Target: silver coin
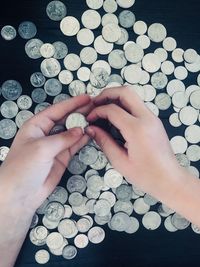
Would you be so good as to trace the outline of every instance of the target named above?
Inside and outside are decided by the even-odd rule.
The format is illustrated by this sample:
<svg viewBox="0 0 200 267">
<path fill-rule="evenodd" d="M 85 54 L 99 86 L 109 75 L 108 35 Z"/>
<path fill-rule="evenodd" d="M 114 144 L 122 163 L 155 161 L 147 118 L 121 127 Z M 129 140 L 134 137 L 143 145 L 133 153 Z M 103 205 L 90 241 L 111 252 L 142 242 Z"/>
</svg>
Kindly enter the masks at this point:
<svg viewBox="0 0 200 267">
<path fill-rule="evenodd" d="M 185 153 L 186 149 L 187 151 L 188 144 L 186 140 L 183 136 L 177 136 L 179 135 L 175 136 L 172 139 L 171 137 L 170 144 L 175 154 L 181 153 L 181 154 Z"/>
<path fill-rule="evenodd" d="M 15 117 L 17 115 L 18 111 L 18 107 L 14 101 L 6 101 L 4 102 L 3 102 L 0 108 L 1 114 L 4 118 L 10 119 Z"/>
<path fill-rule="evenodd" d="M 33 90 L 31 94 L 31 97 L 34 102 L 40 104 L 38 103 L 42 103 L 46 100 L 47 96 L 46 92 L 41 88 L 37 88 Z"/>
<path fill-rule="evenodd" d="M 116 1 L 119 6 L 123 8 L 129 8 L 133 6 L 135 2 L 135 0 L 118 0 Z"/>
<path fill-rule="evenodd" d="M 141 67 L 135 64 L 132 64 L 130 65 L 126 67 L 125 66 L 124 73 L 124 77 L 127 82 L 131 84 L 135 84 L 139 83 L 142 78 L 142 71 Z"/>
<path fill-rule="evenodd" d="M 122 232 L 129 228 L 130 222 L 130 218 L 127 214 L 122 212 L 117 212 L 119 213 L 114 214 L 110 222 L 112 228 L 117 231 L 120 232 Z"/>
<path fill-rule="evenodd" d="M 86 4 L 87 4 L 89 8 L 93 9 L 97 10 L 95 9 L 100 9 L 103 5 L 103 0 L 86 0 Z"/>
<path fill-rule="evenodd" d="M 71 206 L 80 206 L 83 202 L 83 197 L 81 193 L 77 192 L 74 192 L 70 194 L 68 201 Z"/>
<path fill-rule="evenodd" d="M 144 214 L 148 212 L 150 208 L 150 206 L 144 202 L 143 198 L 139 198 L 135 200 L 133 206 L 134 210 L 136 213 L 142 215 L 140 214 Z"/>
<path fill-rule="evenodd" d="M 161 93 L 157 95 L 155 99 L 155 103 L 157 107 L 161 110 L 167 110 L 171 105 L 171 99 L 169 95 L 165 93 Z"/>
<path fill-rule="evenodd" d="M 101 68 L 96 68 L 91 72 L 90 77 L 90 81 L 93 86 L 97 88 L 101 88 L 105 87 L 108 83 L 109 75 L 105 69 Z"/>
<path fill-rule="evenodd" d="M 161 65 L 161 69 L 164 74 L 169 75 L 173 74 L 173 73 L 175 69 L 174 63 L 168 60 L 166 61 L 164 61 Z"/>
<path fill-rule="evenodd" d="M 24 123 L 28 120 L 32 118 L 34 115 L 31 111 L 27 110 L 21 110 L 17 115 L 15 119 L 16 124 L 18 128 L 21 128 Z"/>
<path fill-rule="evenodd" d="M 66 128 L 69 129 L 77 127 L 81 127 L 83 130 L 88 126 L 88 122 L 86 120 L 85 116 L 79 113 L 73 113 L 69 115 L 66 120 Z"/>
<path fill-rule="evenodd" d="M 27 95 L 22 95 L 17 99 L 17 103 L 18 107 L 22 110 L 26 110 L 31 108 L 33 102 L 31 98 Z"/>
<path fill-rule="evenodd" d="M 58 221 L 62 219 L 64 215 L 65 211 L 64 207 L 61 203 L 57 202 L 51 202 L 49 203 L 48 203 L 45 209 L 45 215 L 48 220 L 53 221 Z"/>
<path fill-rule="evenodd" d="M 93 174 L 95 175 L 90 176 L 87 181 L 87 186 L 88 190 L 91 190 L 93 192 L 99 192 L 103 189 L 104 183 L 103 179 L 97 174 L 98 175 Z"/>
<path fill-rule="evenodd" d="M 131 200 L 132 196 L 132 193 L 133 191 L 131 186 L 125 184 L 121 184 L 120 186 L 116 188 L 116 195 L 117 199 L 123 201 L 127 201 Z"/>
<path fill-rule="evenodd" d="M 113 43 L 117 41 L 118 41 L 121 36 L 121 30 L 119 26 L 117 24 L 113 23 L 109 23 L 105 25 L 102 30 L 102 35 L 104 39 L 108 42 Z"/>
<path fill-rule="evenodd" d="M 55 48 L 52 44 L 48 43 L 44 43 L 41 47 L 40 50 L 41 56 L 44 58 L 50 58 L 54 56 L 55 52 Z"/>
<path fill-rule="evenodd" d="M 88 67 L 81 67 L 77 72 L 77 78 L 82 81 L 84 82 L 89 81 L 91 71 L 90 70 Z"/>
<path fill-rule="evenodd" d="M 10 41 L 16 38 L 17 34 L 16 30 L 13 26 L 9 25 L 4 26 L 1 30 L 1 35 L 4 40 L 9 41 Z"/>
<path fill-rule="evenodd" d="M 108 61 L 112 68 L 118 69 L 122 69 L 127 63 L 127 60 L 126 60 L 124 51 L 117 49 L 114 50 L 109 54 Z"/>
<path fill-rule="evenodd" d="M 166 38 L 167 34 L 166 28 L 161 24 L 159 23 L 155 23 L 151 25 L 148 29 L 148 35 L 149 37 L 152 41 L 158 43 L 156 42 L 161 42 Z"/>
<path fill-rule="evenodd" d="M 175 62 L 180 63 L 184 61 L 183 57 L 184 53 L 184 50 L 180 48 L 176 48 L 172 53 L 172 58 Z"/>
<path fill-rule="evenodd" d="M 104 39 L 102 35 L 101 35 L 97 37 L 94 42 L 94 47 L 97 53 L 102 55 L 106 55 L 110 53 L 112 50 L 114 46 L 113 43 L 110 43 L 105 40 Z"/>
<path fill-rule="evenodd" d="M 164 222 L 164 226 L 167 231 L 172 232 L 176 232 L 177 230 L 173 225 L 171 221 L 171 217 L 173 216 L 170 216 L 166 218 Z"/>
<path fill-rule="evenodd" d="M 76 247 L 75 247 L 71 245 L 68 245 L 64 247 L 62 254 L 63 258 L 70 260 L 76 257 L 77 253 L 77 251 Z"/>
<path fill-rule="evenodd" d="M 200 160 L 200 147 L 197 145 L 192 145 L 188 147 L 186 153 L 188 160 L 193 161 L 191 162 L 196 162 Z"/>
<path fill-rule="evenodd" d="M 62 85 L 60 81 L 58 79 L 52 78 L 53 79 L 49 79 L 45 82 L 44 89 L 47 94 L 47 95 L 51 96 L 55 96 L 60 94 L 62 90 Z"/>
<path fill-rule="evenodd" d="M 80 53 L 80 58 L 83 63 L 87 65 L 90 65 L 94 63 L 95 61 L 96 63 L 97 57 L 97 53 L 94 48 L 90 47 L 86 47 L 82 49 Z"/>
<path fill-rule="evenodd" d="M 195 124 L 198 118 L 199 112 L 194 108 L 190 106 L 185 106 L 187 107 L 184 107 L 180 110 L 179 115 L 180 120 L 183 124 L 188 126 L 191 125 Z"/>
<path fill-rule="evenodd" d="M 38 264 L 45 264 L 49 261 L 50 257 L 50 255 L 48 251 L 46 250 L 40 250 L 38 251 L 37 251 L 35 255 L 35 259 Z"/>
<path fill-rule="evenodd" d="M 89 242 L 88 238 L 87 236 L 83 234 L 80 234 L 76 236 L 74 240 L 74 243 L 77 248 L 83 248 L 87 247 L 87 246 Z"/>
<path fill-rule="evenodd" d="M 150 53 L 148 54 L 147 54 L 143 57 L 142 64 L 143 68 L 148 72 L 151 73 L 157 72 L 160 68 L 161 66 L 161 62 L 159 58 L 156 54 Z"/>
<path fill-rule="evenodd" d="M 96 244 L 100 243 L 104 240 L 105 236 L 105 231 L 100 227 L 96 226 L 92 228 L 91 228 L 88 233 L 88 238 L 91 243 Z"/>
<path fill-rule="evenodd" d="M 196 144 L 200 142 L 200 127 L 197 125 L 191 125 L 187 127 L 185 131 L 185 136 L 186 140 L 192 144 Z"/>
<path fill-rule="evenodd" d="M 5 139 L 9 139 L 13 138 L 16 134 L 17 130 L 17 126 L 16 125 L 12 120 L 8 119 L 2 119 L 4 120 L 0 120 L 0 138 Z"/>
<path fill-rule="evenodd" d="M 6 158 L 10 149 L 10 148 L 5 146 L 1 146 L 0 149 L 0 161 L 4 161 Z"/>
<path fill-rule="evenodd" d="M 93 164 L 90 165 L 90 167 L 96 170 L 100 170 L 104 168 L 105 168 L 106 164 L 107 166 L 108 161 L 106 157 L 102 151 L 98 151 L 98 156 L 97 161 Z"/>
<path fill-rule="evenodd" d="M 69 54 L 65 57 L 64 62 L 65 68 L 70 71 L 75 71 L 79 69 L 81 65 L 81 61 L 78 55 L 77 55 L 73 53 L 72 53 L 70 54 Z"/>
<path fill-rule="evenodd" d="M 84 28 L 80 30 L 77 35 L 77 39 L 80 45 L 81 44 L 83 46 L 88 46 L 92 44 L 94 40 L 94 33 L 89 29 Z"/>
<path fill-rule="evenodd" d="M 118 45 L 123 45 L 127 42 L 129 38 L 129 34 L 127 30 L 121 27 L 120 29 L 121 31 L 121 35 L 119 39 L 114 43 Z"/>
<path fill-rule="evenodd" d="M 30 81 L 32 85 L 33 86 L 38 88 L 43 86 L 45 83 L 46 79 L 42 73 L 40 72 L 36 72 L 32 74 L 30 78 Z"/>
<path fill-rule="evenodd" d="M 153 211 L 150 211 L 148 212 L 143 216 L 142 221 L 144 227 L 149 230 L 154 230 L 158 228 L 161 224 L 161 218 L 159 214 Z"/>
<path fill-rule="evenodd" d="M 37 59 L 41 58 L 41 56 L 40 49 L 43 44 L 44 43 L 40 40 L 38 39 L 32 39 L 28 41 L 25 46 L 25 51 L 29 58 L 30 57 L 32 59 Z"/>
<path fill-rule="evenodd" d="M 49 59 L 44 59 L 41 64 L 40 69 L 41 67 L 41 71 L 45 77 L 50 78 L 52 78 L 56 76 L 60 73 L 61 69 L 61 66 L 58 60 L 54 58 L 47 58 Z"/>
<path fill-rule="evenodd" d="M 146 35 L 141 35 L 139 36 L 138 36 L 136 40 L 136 44 L 143 48 L 144 49 L 146 49 L 150 46 L 151 42 L 148 36 Z"/>
<path fill-rule="evenodd" d="M 177 43 L 175 39 L 171 37 L 167 37 L 163 42 L 163 46 L 165 50 L 171 52 L 176 49 Z"/>
<path fill-rule="evenodd" d="M 63 19 L 66 15 L 67 14 L 67 10 L 65 4 L 63 2 L 59 1 L 52 1 L 47 5 L 46 12 L 47 14 L 50 19 L 54 21 L 59 21 Z"/>
<path fill-rule="evenodd" d="M 132 43 L 130 44 L 128 44 L 125 48 L 125 56 L 128 61 L 132 63 L 137 63 L 141 61 L 144 55 L 144 52 L 142 48 L 138 44 Z"/>
<path fill-rule="evenodd" d="M 60 186 L 57 186 L 48 198 L 50 202 L 54 201 L 59 202 L 63 204 L 65 204 L 68 198 L 68 193 L 66 189 Z"/>
<path fill-rule="evenodd" d="M 47 229 L 52 230 L 57 228 L 58 227 L 59 221 L 51 221 L 45 216 L 43 216 L 42 221 L 43 224 Z"/>
<path fill-rule="evenodd" d="M 85 178 L 87 182 L 88 178 L 94 175 L 98 175 L 98 171 L 97 171 L 93 169 L 89 169 L 85 174 Z"/>
<path fill-rule="evenodd" d="M 50 252 L 54 255 L 58 256 L 62 256 L 62 252 L 64 247 L 69 244 L 68 243 L 68 242 L 64 237 L 63 242 L 63 243 L 61 247 L 57 249 L 50 249 Z"/>
<path fill-rule="evenodd" d="M 86 87 L 85 83 L 79 80 L 75 80 L 71 82 L 68 88 L 69 92 L 71 96 L 78 96 L 86 93 Z"/>
<path fill-rule="evenodd" d="M 46 243 L 49 248 L 53 249 L 57 249 L 61 247 L 63 243 L 63 236 L 59 233 L 57 232 L 53 232 L 51 233 L 47 236 Z"/>
<path fill-rule="evenodd" d="M 55 52 L 53 57 L 56 59 L 63 59 L 67 56 L 68 52 L 68 48 L 66 44 L 60 41 L 56 41 L 58 42 L 54 42 L 53 45 L 55 49 Z"/>
<path fill-rule="evenodd" d="M 196 109 L 200 109 L 200 90 L 195 90 L 197 91 L 192 92 L 190 96 L 190 102 L 192 106 Z"/>
<path fill-rule="evenodd" d="M 71 217 L 73 212 L 71 207 L 68 205 L 64 205 L 65 211 L 64 217 L 62 218 L 70 218 Z"/>
<path fill-rule="evenodd" d="M 98 158 L 98 154 L 96 149 L 94 147 L 90 146 L 86 146 L 82 148 L 79 153 L 79 160 L 85 164 L 86 165 L 90 165 L 96 162 L 97 158 Z"/>
<path fill-rule="evenodd" d="M 112 217 L 111 211 L 109 214 L 105 216 L 101 216 L 95 215 L 94 218 L 95 222 L 99 225 L 104 225 L 110 222 L 110 221 Z"/>
<path fill-rule="evenodd" d="M 129 215 L 130 216 L 133 212 L 133 206 L 131 201 L 123 201 L 119 200 L 115 203 L 114 207 L 114 211 L 115 213 L 119 212 L 123 212 Z"/>
<path fill-rule="evenodd" d="M 97 60 L 92 66 L 91 71 L 93 71 L 97 68 L 104 68 L 102 69 L 106 70 L 106 71 L 110 76 L 111 72 L 111 68 L 108 62 L 104 60 Z"/>
<path fill-rule="evenodd" d="M 175 92 L 172 97 L 172 102 L 174 106 L 180 109 L 186 106 L 189 100 L 189 98 L 185 92 Z"/>
<path fill-rule="evenodd" d="M 73 211 L 73 213 L 79 216 L 83 216 L 88 214 L 89 210 L 87 205 L 86 207 L 86 203 L 87 199 L 85 196 L 84 199 L 83 203 L 79 206 L 75 207 L 75 206 L 72 207 Z"/>
<path fill-rule="evenodd" d="M 103 4 L 103 8 L 106 13 L 113 13 L 117 11 L 118 6 L 115 0 L 105 0 Z"/>
<path fill-rule="evenodd" d="M 78 232 L 78 230 L 76 226 L 76 223 L 72 220 L 68 219 L 64 219 L 59 223 L 58 228 L 58 230 L 60 234 L 66 238 L 72 238 L 76 236 Z"/>
<path fill-rule="evenodd" d="M 130 222 L 129 226 L 125 229 L 125 232 L 129 234 L 132 234 L 138 231 L 139 227 L 139 221 L 134 217 L 130 217 Z"/>
<path fill-rule="evenodd" d="M 99 199 L 105 199 L 109 202 L 111 207 L 113 207 L 115 205 L 116 201 L 116 199 L 115 194 L 109 191 L 105 191 L 107 192 L 103 192 L 99 197 Z"/>
<path fill-rule="evenodd" d="M 2 88 L 2 93 L 3 97 L 7 100 L 15 100 L 21 95 L 22 91 L 22 87 L 20 83 L 18 81 L 14 80 L 9 80 L 5 81 L 2 85 L 1 90 Z"/>
<path fill-rule="evenodd" d="M 119 15 L 119 22 L 122 27 L 127 28 L 133 27 L 134 24 L 136 20 L 136 18 L 134 14 L 134 13 L 129 10 L 126 10 L 122 11 Z"/>
<path fill-rule="evenodd" d="M 73 36 L 77 34 L 79 32 L 80 28 L 80 24 L 79 22 L 75 17 L 71 16 L 68 16 L 63 18 L 60 24 L 60 28 L 62 33 L 67 36 Z"/>
<path fill-rule="evenodd" d="M 21 38 L 25 39 L 29 39 L 33 38 L 37 34 L 37 30 L 36 26 L 33 22 L 29 21 L 25 21 L 21 23 L 20 24 L 18 28 L 18 32 Z"/>
<path fill-rule="evenodd" d="M 66 131 L 66 129 L 64 125 L 58 124 L 54 126 L 49 133 L 49 135 L 53 135 L 61 133 Z"/>
<path fill-rule="evenodd" d="M 77 222 L 76 225 L 79 232 L 84 233 L 88 232 L 91 227 L 91 223 L 89 219 L 82 217 L 84 218 L 80 218 Z"/>
<path fill-rule="evenodd" d="M 168 79 L 166 75 L 161 72 L 157 72 L 153 74 L 151 78 L 151 83 L 154 88 L 159 89 L 163 89 L 167 86 L 168 82 Z"/>
<path fill-rule="evenodd" d="M 66 184 L 67 189 L 70 193 L 77 192 L 81 193 L 81 194 L 85 191 L 86 187 L 86 182 L 84 178 L 85 177 L 83 177 L 79 175 L 74 175 L 70 177 L 67 182 L 67 186 Z M 81 167 L 79 171 L 77 167 L 76 168 L 76 169 L 73 168 L 72 172 L 80 172 L 78 173 L 82 172 L 82 168 Z M 76 166 L 78 165 L 76 161 L 76 163 L 75 167 Z M 72 168 L 71 165 L 70 168 Z M 83 166 L 85 166 L 84 164 Z"/>
<path fill-rule="evenodd" d="M 94 205 L 94 213 L 98 216 L 105 216 L 109 214 L 111 210 L 111 206 L 109 202 L 107 201 L 109 200 L 103 199 L 99 199 L 99 201 L 98 199 Z"/>
<path fill-rule="evenodd" d="M 166 61 L 168 57 L 168 53 L 165 49 L 161 48 L 158 48 L 154 51 L 154 55 L 155 54 L 159 57 L 161 62 L 162 62 Z"/>
<path fill-rule="evenodd" d="M 92 30 L 98 28 L 101 22 L 101 17 L 99 13 L 95 10 L 94 10 L 88 9 L 90 10 L 86 10 L 82 15 L 81 19 L 82 23 L 84 26 L 84 27 Z"/>
<path fill-rule="evenodd" d="M 175 227 L 179 230 L 183 230 L 187 228 L 190 224 L 190 222 L 188 220 L 184 218 L 180 215 L 178 213 L 174 213 L 172 216 L 171 221 L 174 227 Z"/>
<path fill-rule="evenodd" d="M 190 63 L 194 63 L 197 59 L 198 55 L 196 51 L 193 49 L 187 49 L 184 53 L 184 55 L 183 55 L 186 62 L 192 64 Z"/>
<path fill-rule="evenodd" d="M 134 32 L 138 35 L 144 35 L 147 31 L 147 24 L 143 21 L 136 21 L 134 25 L 133 24 L 133 28 Z"/>
</svg>

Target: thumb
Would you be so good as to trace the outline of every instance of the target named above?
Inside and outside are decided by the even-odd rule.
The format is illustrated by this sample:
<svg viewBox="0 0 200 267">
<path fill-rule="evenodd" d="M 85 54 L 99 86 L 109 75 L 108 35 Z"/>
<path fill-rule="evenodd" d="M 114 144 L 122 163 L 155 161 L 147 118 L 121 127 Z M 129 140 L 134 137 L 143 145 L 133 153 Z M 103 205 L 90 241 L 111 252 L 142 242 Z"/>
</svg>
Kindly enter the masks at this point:
<svg viewBox="0 0 200 267">
<path fill-rule="evenodd" d="M 75 144 L 82 138 L 83 134 L 83 132 L 81 128 L 73 128 L 59 134 L 54 135 L 45 137 L 44 138 L 42 142 L 46 149 L 45 150 L 47 154 L 47 157 L 54 157 L 61 153 L 63 151 L 70 148 Z"/>
<path fill-rule="evenodd" d="M 119 169 L 123 160 L 124 160 L 125 163 L 127 160 L 127 154 L 125 150 L 117 144 L 111 136 L 112 135 L 110 135 L 102 129 L 96 126 L 91 126 L 87 128 L 86 129 L 86 133 L 92 138 L 93 138 L 100 147 L 107 157 L 113 166 L 114 167 Z"/>
</svg>

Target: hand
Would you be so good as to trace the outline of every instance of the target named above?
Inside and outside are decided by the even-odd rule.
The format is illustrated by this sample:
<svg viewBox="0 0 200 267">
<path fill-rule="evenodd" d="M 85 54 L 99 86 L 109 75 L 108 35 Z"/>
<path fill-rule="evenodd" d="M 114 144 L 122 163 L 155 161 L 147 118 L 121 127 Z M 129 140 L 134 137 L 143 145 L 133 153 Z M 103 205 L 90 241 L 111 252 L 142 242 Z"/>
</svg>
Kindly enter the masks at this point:
<svg viewBox="0 0 200 267">
<path fill-rule="evenodd" d="M 49 136 L 48 135 L 55 123 L 61 120 L 68 114 L 90 103 L 90 98 L 87 96 L 79 96 L 54 105 L 41 112 L 26 122 L 19 131 L 12 145 L 9 153 L 1 168 L 0 179 L 0 188 L 9 195 L 12 202 L 26 207 L 33 212 L 37 209 L 53 190 L 60 180 L 69 162 L 74 154 L 88 142 L 89 138 L 87 135 L 83 134 L 81 128 L 75 128 L 57 135 Z"/>
<path fill-rule="evenodd" d="M 108 89 L 104 90 L 102 94 L 98 96 L 93 100 L 96 107 L 90 113 L 87 118 L 90 123 L 100 118 L 106 119 L 114 125 L 119 130 L 126 142 L 124 147 L 119 146 L 110 135 L 100 128 L 95 126 L 90 126 L 87 130 L 88 135 L 94 138 L 97 143 L 102 149 L 110 161 L 114 168 L 118 170 L 129 182 L 134 184 L 144 191 L 158 197 L 160 196 L 161 189 L 166 190 L 168 184 L 171 178 L 175 180 L 177 172 L 183 172 L 183 168 L 179 166 L 179 165 L 172 150 L 165 130 L 161 122 L 145 105 L 136 93 L 128 87 L 120 87 L 122 88 Z"/>
</svg>

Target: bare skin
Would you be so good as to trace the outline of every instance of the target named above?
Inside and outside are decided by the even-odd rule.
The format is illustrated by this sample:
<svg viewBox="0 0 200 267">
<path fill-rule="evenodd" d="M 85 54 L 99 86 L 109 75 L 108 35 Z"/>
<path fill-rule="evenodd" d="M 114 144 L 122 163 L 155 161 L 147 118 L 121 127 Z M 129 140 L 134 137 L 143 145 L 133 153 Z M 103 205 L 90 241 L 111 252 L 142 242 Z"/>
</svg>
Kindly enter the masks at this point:
<svg viewBox="0 0 200 267">
<path fill-rule="evenodd" d="M 55 105 L 40 113 L 26 123 L 18 133 L 13 143 L 9 153 L 1 168 L 0 179 L 0 204 L 1 208 L 0 227 L 0 251 L 1 267 L 12 267 L 16 259 L 27 233 L 32 217 L 36 210 L 48 196 L 59 182 L 72 156 L 82 148 L 89 140 L 89 136 L 95 140 L 109 159 L 114 168 L 121 172 L 127 180 L 158 199 L 200 227 L 199 205 L 200 201 L 200 181 L 191 175 L 179 165 L 173 153 L 165 130 L 160 120 L 151 113 L 137 95 L 127 87 L 120 88 L 107 89 L 99 96 L 92 100 L 87 96 L 80 96 Z M 100 118 L 106 119 L 120 130 L 126 142 L 124 147 L 119 146 L 110 135 L 100 128 L 92 125 L 86 129 L 87 135 L 82 133 L 81 129 L 75 129 L 53 136 L 47 136 L 56 122 L 60 121 L 70 113 L 78 110 L 88 114 L 87 119 L 91 123 Z"/>
</svg>

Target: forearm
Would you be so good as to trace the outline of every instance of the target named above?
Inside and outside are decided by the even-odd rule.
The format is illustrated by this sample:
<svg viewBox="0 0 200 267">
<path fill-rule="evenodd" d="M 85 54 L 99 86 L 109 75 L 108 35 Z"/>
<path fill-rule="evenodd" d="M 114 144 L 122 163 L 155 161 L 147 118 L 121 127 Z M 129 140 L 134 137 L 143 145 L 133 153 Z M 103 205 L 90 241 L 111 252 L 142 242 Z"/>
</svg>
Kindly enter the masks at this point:
<svg viewBox="0 0 200 267">
<path fill-rule="evenodd" d="M 172 172 L 171 177 L 166 177 L 166 182 L 163 186 L 162 189 L 157 191 L 157 198 L 162 202 L 193 223 L 200 227 L 200 214 L 199 210 L 200 202 L 200 180 L 192 175 L 188 172 L 184 170 L 180 171 L 179 169 Z M 172 176 L 174 174 L 175 178 Z"/>
<path fill-rule="evenodd" d="M 0 191 L 0 206 L 1 210 L 0 219 L 0 255 L 1 267 L 10 267 L 14 266 L 14 264 L 18 255 L 27 233 L 32 219 L 32 213 L 28 210 L 24 209 L 24 207 L 19 203 L 11 202 L 11 201 L 6 194 L 6 190 L 5 192 Z"/>
</svg>

